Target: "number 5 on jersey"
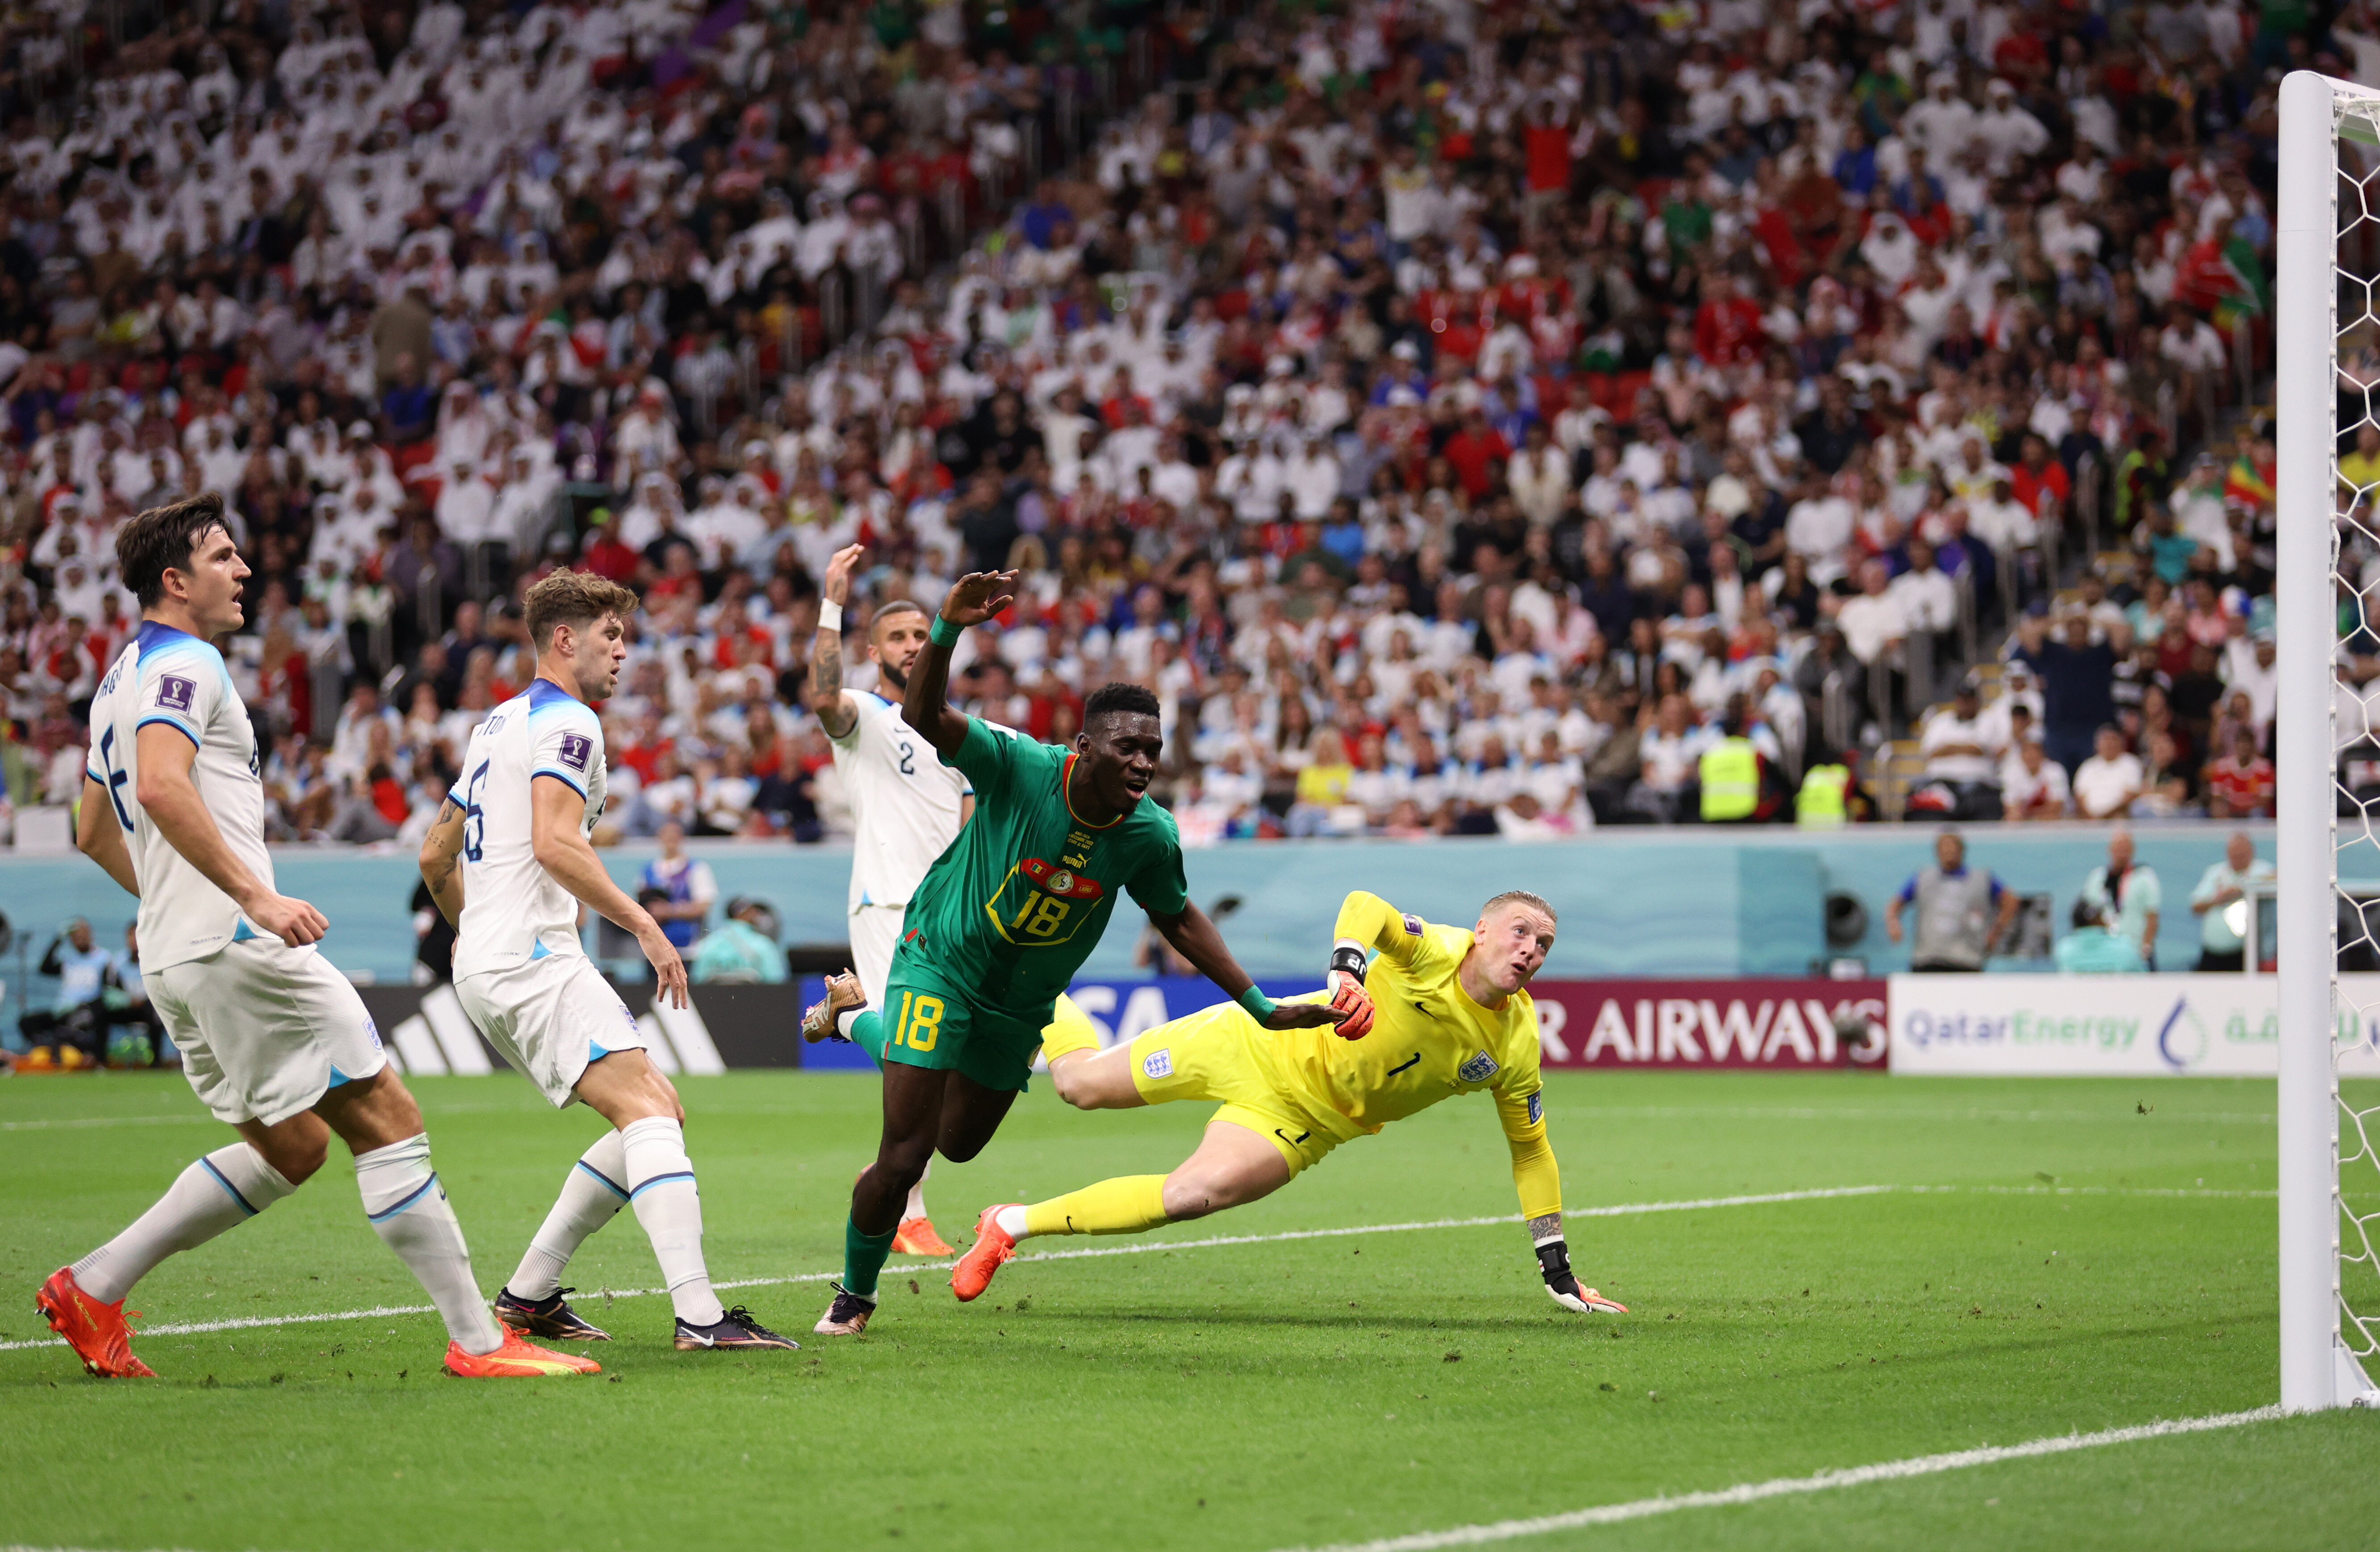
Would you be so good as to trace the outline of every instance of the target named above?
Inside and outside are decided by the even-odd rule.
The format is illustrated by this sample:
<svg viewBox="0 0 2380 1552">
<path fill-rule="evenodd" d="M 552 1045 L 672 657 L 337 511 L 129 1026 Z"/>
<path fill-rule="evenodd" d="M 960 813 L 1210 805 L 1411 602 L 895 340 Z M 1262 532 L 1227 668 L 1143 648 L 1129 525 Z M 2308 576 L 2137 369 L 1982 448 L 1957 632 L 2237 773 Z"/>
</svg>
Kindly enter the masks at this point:
<svg viewBox="0 0 2380 1552">
<path fill-rule="evenodd" d="M 944 1013 L 944 1002 L 939 998 L 905 989 L 894 1026 L 893 1043 L 923 1053 L 934 1050 L 939 1037 L 939 1027 Z"/>
</svg>

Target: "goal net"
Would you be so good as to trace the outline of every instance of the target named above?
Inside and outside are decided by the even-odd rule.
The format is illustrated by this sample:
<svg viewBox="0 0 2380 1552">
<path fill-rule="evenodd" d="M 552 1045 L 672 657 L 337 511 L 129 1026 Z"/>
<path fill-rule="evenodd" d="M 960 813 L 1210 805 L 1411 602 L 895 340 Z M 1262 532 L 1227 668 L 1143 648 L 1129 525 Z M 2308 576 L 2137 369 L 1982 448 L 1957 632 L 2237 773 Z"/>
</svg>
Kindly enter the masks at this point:
<svg viewBox="0 0 2380 1552">
<path fill-rule="evenodd" d="M 2282 1406 L 2292 1411 L 2380 1403 L 2366 1370 L 2380 1368 L 2380 1084 L 2370 1079 L 2380 1027 L 2380 92 L 2301 71 L 2282 85 L 2276 264 L 2277 777 L 2277 962 L 2281 1045 L 2277 1097 Z"/>
</svg>

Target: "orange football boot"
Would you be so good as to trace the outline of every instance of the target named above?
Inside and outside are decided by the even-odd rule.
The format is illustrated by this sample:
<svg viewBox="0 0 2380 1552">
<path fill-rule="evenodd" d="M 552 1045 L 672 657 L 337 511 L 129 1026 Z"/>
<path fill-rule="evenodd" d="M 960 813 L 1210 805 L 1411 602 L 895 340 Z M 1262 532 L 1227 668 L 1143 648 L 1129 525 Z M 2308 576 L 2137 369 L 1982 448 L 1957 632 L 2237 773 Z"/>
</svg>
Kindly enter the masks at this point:
<svg viewBox="0 0 2380 1552">
<path fill-rule="evenodd" d="M 122 1299 L 111 1303 L 100 1302 L 79 1287 L 70 1267 L 61 1267 L 45 1281 L 37 1294 L 37 1310 L 55 1332 L 67 1340 L 91 1375 L 101 1377 L 154 1377 L 154 1372 L 129 1352 L 128 1340 L 131 1334 Z"/>
<path fill-rule="evenodd" d="M 532 1344 L 508 1328 L 503 1328 L 504 1340 L 498 1349 L 484 1354 L 469 1354 L 451 1340 L 443 1365 L 447 1374 L 459 1377 L 539 1377 L 601 1373 L 601 1365 L 592 1360 L 552 1352 Z"/>
<path fill-rule="evenodd" d="M 978 1217 L 974 1243 L 953 1267 L 951 1281 L 954 1294 L 961 1302 L 970 1302 L 980 1296 L 989 1286 L 997 1268 L 1015 1256 L 1014 1241 L 997 1224 L 997 1215 L 1012 1203 L 987 1206 Z"/>
<path fill-rule="evenodd" d="M 955 1254 L 955 1250 L 940 1237 L 928 1217 L 921 1215 L 901 1220 L 891 1249 L 899 1254 L 929 1256 L 948 1256 Z"/>
</svg>

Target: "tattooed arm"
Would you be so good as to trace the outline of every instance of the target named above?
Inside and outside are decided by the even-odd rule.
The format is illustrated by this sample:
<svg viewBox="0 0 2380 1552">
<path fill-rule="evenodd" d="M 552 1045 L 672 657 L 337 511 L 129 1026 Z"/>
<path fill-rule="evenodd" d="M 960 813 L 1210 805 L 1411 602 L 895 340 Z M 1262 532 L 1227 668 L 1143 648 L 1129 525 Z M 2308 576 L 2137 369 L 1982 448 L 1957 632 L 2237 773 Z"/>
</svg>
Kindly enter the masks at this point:
<svg viewBox="0 0 2380 1552">
<path fill-rule="evenodd" d="M 1570 1266 L 1561 1212 L 1559 1170 L 1546 1134 L 1543 1093 L 1533 1070 L 1522 1082 L 1497 1091 L 1496 1101 L 1512 1156 L 1513 1172 L 1526 1226 L 1548 1295 L 1565 1308 L 1579 1313 L 1627 1313 L 1623 1307 L 1582 1285 Z"/>
<path fill-rule="evenodd" d="M 438 817 L 426 836 L 419 856 L 419 870 L 429 892 L 451 926 L 458 927 L 465 903 L 463 879 L 459 870 L 465 811 L 450 795 L 443 799 Z"/>
<path fill-rule="evenodd" d="M 849 736 L 857 720 L 844 689 L 843 634 L 839 619 L 831 626 L 823 616 L 814 638 L 809 668 L 808 706 L 831 738 L 839 740 Z M 832 605 L 837 613 L 847 600 L 850 576 L 863 551 L 856 543 L 841 550 L 832 557 L 821 586 L 822 603 Z"/>
</svg>

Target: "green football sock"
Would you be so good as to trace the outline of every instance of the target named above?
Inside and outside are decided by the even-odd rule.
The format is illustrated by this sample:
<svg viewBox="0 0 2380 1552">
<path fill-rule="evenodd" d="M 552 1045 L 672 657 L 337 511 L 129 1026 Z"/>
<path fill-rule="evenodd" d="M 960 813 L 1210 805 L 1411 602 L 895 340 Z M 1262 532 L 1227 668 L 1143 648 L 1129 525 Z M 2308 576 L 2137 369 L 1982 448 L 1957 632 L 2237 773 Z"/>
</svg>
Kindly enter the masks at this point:
<svg viewBox="0 0 2380 1552">
<path fill-rule="evenodd" d="M 874 1010 L 866 1010 L 853 1016 L 845 1032 L 848 1038 L 859 1046 L 880 1066 L 884 1059 L 885 1037 L 883 1022 L 880 1013 Z"/>
<path fill-rule="evenodd" d="M 847 1291 L 873 1301 L 876 1295 L 880 1270 L 888 1256 L 898 1228 L 878 1234 L 867 1234 L 847 1218 L 845 1242 L 845 1267 L 841 1286 Z"/>
</svg>

